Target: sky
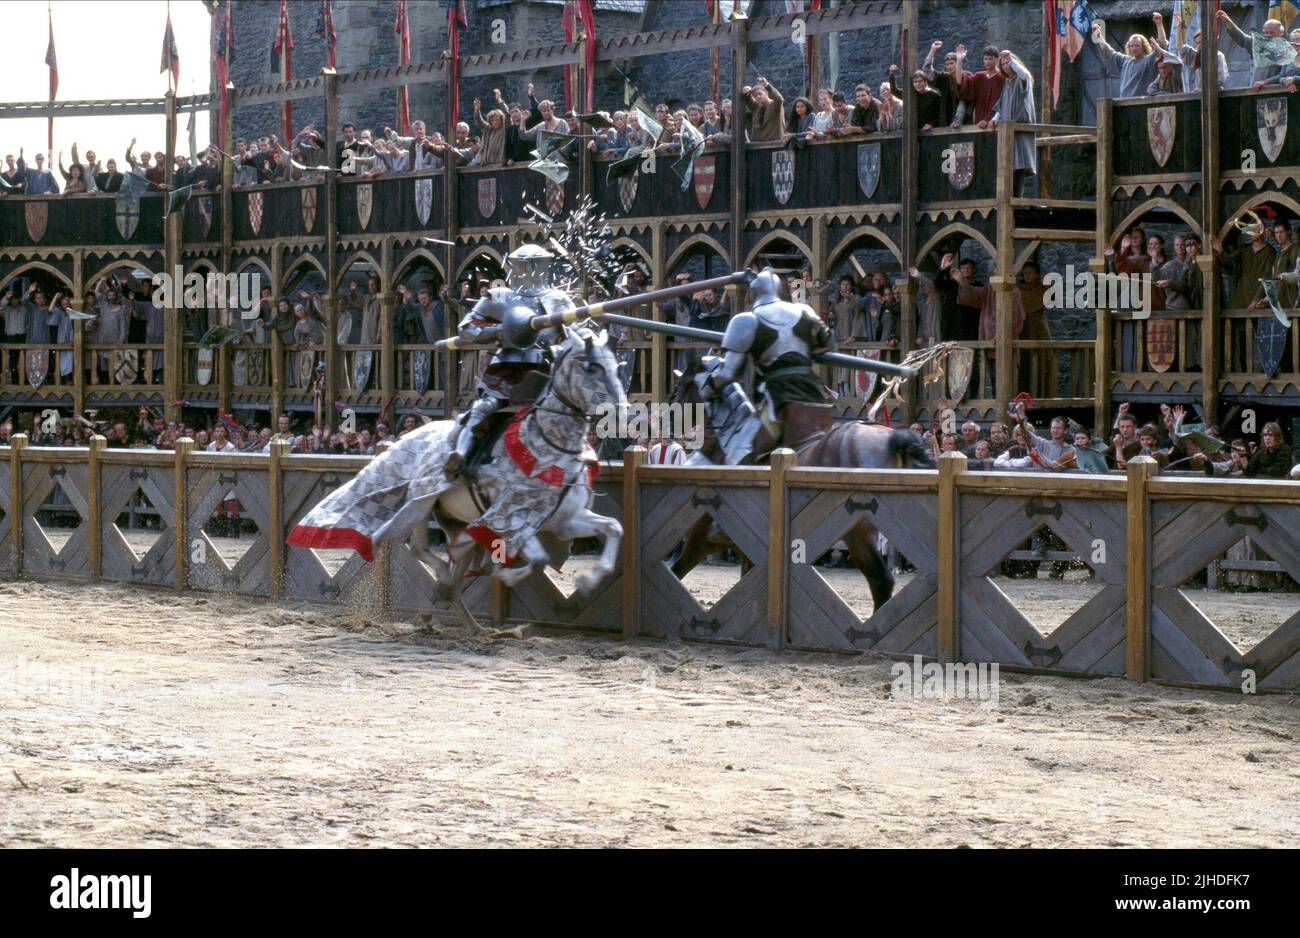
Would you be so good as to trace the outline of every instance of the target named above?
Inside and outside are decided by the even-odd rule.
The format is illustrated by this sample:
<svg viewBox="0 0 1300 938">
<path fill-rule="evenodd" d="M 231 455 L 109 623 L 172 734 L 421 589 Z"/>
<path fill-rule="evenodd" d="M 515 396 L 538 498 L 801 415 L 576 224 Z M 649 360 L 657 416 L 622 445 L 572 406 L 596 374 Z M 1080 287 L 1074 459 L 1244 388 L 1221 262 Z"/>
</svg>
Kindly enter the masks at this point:
<svg viewBox="0 0 1300 938">
<path fill-rule="evenodd" d="M 163 0 L 50 0 L 60 85 L 56 100 L 91 100 L 138 97 L 160 98 L 168 91 L 169 74 L 160 71 L 168 4 Z M 45 63 L 49 32 L 46 0 L 7 0 L 3 3 L 5 55 L 0 57 L 0 94 L 6 102 L 47 101 L 50 73 Z M 164 149 L 165 120 L 161 114 L 56 119 L 54 125 L 54 160 L 62 149 L 66 166 L 71 160 L 71 144 L 77 141 L 82 158 L 87 148 L 95 150 L 101 162 L 112 156 L 121 164 L 131 137 L 138 138 L 137 153 L 143 148 L 155 151 Z M 209 91 L 209 15 L 201 0 L 171 0 L 170 12 L 180 59 L 180 96 L 199 94 Z M 35 152 L 46 150 L 47 124 L 45 118 L 0 120 L 0 156 L 24 148 L 30 166 Z M 200 149 L 209 142 L 206 112 L 196 113 L 196 138 Z M 188 153 L 187 113 L 178 119 L 177 152 Z"/>
</svg>

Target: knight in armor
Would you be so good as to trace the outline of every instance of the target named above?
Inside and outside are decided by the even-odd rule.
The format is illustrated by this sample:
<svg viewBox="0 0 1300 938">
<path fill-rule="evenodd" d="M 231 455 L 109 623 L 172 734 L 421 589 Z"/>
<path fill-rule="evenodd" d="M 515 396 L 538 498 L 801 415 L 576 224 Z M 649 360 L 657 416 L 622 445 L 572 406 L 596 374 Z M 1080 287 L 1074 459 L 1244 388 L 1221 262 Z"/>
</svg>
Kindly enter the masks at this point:
<svg viewBox="0 0 1300 938">
<path fill-rule="evenodd" d="M 722 342 L 722 357 L 706 374 L 703 390 L 708 397 L 720 394 L 741 407 L 751 406 L 735 399 L 745 396 L 740 384 L 748 358 L 752 357 L 756 368 L 757 384 L 763 399 L 762 416 L 769 433 L 779 442 L 786 405 L 795 402 L 826 404 L 829 392 L 812 368 L 815 354 L 835 350 L 834 332 L 806 304 L 783 301 L 780 297 L 780 280 L 769 267 L 753 279 L 749 286 L 753 300 L 752 309 L 738 314 L 731 319 Z"/>
<path fill-rule="evenodd" d="M 475 452 L 484 434 L 486 421 L 510 402 L 533 397 L 541 391 L 551 364 L 549 347 L 561 338 L 559 329 L 536 331 L 531 326 L 532 317 L 572 307 L 572 299 L 549 283 L 553 254 L 537 245 L 524 245 L 507 256 L 507 286 L 493 288 L 477 302 L 458 325 L 458 341 L 477 344 L 498 343 L 477 385 L 477 399 L 464 416 L 455 447 L 444 468 L 448 479 L 455 481 L 471 478 Z"/>
</svg>

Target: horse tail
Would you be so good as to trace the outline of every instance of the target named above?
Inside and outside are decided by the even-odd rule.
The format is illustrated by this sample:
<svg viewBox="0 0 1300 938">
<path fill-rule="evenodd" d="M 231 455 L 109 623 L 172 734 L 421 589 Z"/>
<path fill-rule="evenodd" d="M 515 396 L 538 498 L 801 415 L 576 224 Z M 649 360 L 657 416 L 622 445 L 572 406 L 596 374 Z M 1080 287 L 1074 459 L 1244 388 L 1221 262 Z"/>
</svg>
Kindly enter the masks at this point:
<svg viewBox="0 0 1300 938">
<path fill-rule="evenodd" d="M 909 429 L 899 429 L 890 431 L 888 443 L 889 454 L 898 457 L 900 468 L 915 468 L 934 469 L 935 465 L 929 453 L 918 435 Z"/>
</svg>

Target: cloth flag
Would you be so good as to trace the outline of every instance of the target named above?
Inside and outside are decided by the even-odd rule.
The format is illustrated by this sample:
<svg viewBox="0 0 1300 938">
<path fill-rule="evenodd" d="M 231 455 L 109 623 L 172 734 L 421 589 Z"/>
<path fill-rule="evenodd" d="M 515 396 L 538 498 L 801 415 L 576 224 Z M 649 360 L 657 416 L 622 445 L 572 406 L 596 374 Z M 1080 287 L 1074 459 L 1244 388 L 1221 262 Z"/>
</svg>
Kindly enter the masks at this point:
<svg viewBox="0 0 1300 938">
<path fill-rule="evenodd" d="M 1300 9 L 1300 5 L 1294 0 L 1273 0 L 1269 7 L 1268 18 L 1280 21 L 1283 26 L 1284 30 L 1289 30 Z"/>
<path fill-rule="evenodd" d="M 188 202 L 191 196 L 194 187 L 191 185 L 167 192 L 164 216 L 165 218 L 176 212 L 181 211 Z"/>
<path fill-rule="evenodd" d="M 468 25 L 467 11 L 463 0 L 443 0 L 446 7 L 448 19 L 448 46 L 450 55 L 449 92 L 449 114 L 452 122 L 459 120 L 459 27 Z"/>
<path fill-rule="evenodd" d="M 179 54 L 170 17 L 169 3 L 168 8 L 165 31 L 163 41 L 162 54 L 160 72 L 171 72 L 171 88 L 174 90 L 179 88 L 179 75 L 180 63 Z"/>
<path fill-rule="evenodd" d="M 337 35 L 334 28 L 332 17 L 332 7 L 331 0 L 322 0 L 322 22 L 321 33 L 324 37 L 327 54 L 327 58 L 330 68 L 336 68 L 336 55 Z"/>
<path fill-rule="evenodd" d="M 1254 67 L 1283 66 L 1293 64 L 1296 60 L 1296 51 L 1286 36 L 1268 36 L 1259 32 L 1253 32 L 1252 53 Z"/>
<path fill-rule="evenodd" d="M 406 0 L 398 0 L 395 27 L 395 31 L 399 38 L 399 56 L 401 65 L 409 65 L 411 60 L 411 41 Z M 397 89 L 397 102 L 396 125 L 400 134 L 407 137 L 410 133 L 410 108 L 409 87 L 404 85 Z"/>
<path fill-rule="evenodd" d="M 47 11 L 49 19 L 49 36 L 45 61 L 49 69 L 49 101 L 53 102 L 56 98 L 58 86 L 58 70 L 52 22 L 52 11 Z M 47 128 L 48 134 L 47 148 L 53 151 L 53 115 L 48 120 Z"/>
<path fill-rule="evenodd" d="M 292 78 L 292 51 L 294 46 L 289 19 L 287 0 L 280 0 L 279 17 L 275 38 L 272 48 L 272 71 L 281 75 L 282 81 L 289 82 Z M 286 142 L 293 140 L 292 101 L 285 101 L 282 106 L 283 112 L 284 138 Z"/>
<path fill-rule="evenodd" d="M 229 76 L 229 65 L 233 58 L 231 12 L 231 1 L 227 0 L 223 10 L 219 7 L 215 12 L 223 17 L 222 25 L 213 31 L 213 46 L 211 55 L 216 83 L 216 91 L 218 95 L 218 126 L 210 131 L 210 139 L 216 141 L 222 139 L 227 111 L 227 98 L 225 89 Z"/>
<path fill-rule="evenodd" d="M 681 180 L 681 189 L 686 192 L 689 187 L 693 176 L 694 161 L 704 152 L 705 140 L 703 135 L 688 119 L 682 123 L 679 135 L 681 154 L 678 160 L 673 163 L 673 170 Z"/>
</svg>

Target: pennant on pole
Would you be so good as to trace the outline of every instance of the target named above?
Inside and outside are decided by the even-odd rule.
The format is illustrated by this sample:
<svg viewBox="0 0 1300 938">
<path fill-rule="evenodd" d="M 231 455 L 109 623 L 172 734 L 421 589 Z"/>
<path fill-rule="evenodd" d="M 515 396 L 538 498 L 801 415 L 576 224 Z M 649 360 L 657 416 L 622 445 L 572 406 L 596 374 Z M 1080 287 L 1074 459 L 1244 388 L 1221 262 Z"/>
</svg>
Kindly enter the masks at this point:
<svg viewBox="0 0 1300 938">
<path fill-rule="evenodd" d="M 272 71 L 280 74 L 283 82 L 292 81 L 292 50 L 294 45 L 290 25 L 287 0 L 280 0 L 280 9 L 276 35 L 272 50 Z M 291 141 L 293 137 L 292 102 L 286 101 L 282 104 L 285 142 Z"/>
<path fill-rule="evenodd" d="M 179 54 L 170 17 L 170 5 L 168 1 L 166 25 L 163 42 L 160 72 L 170 72 L 171 76 L 170 88 L 176 91 L 179 87 L 179 75 L 180 63 Z"/>
<path fill-rule="evenodd" d="M 231 34 L 231 1 L 227 0 L 223 8 L 214 8 L 214 14 L 224 17 L 217 29 L 212 30 L 213 38 L 212 60 L 216 82 L 216 92 L 218 96 L 218 125 L 210 134 L 211 140 L 220 140 L 224 132 L 227 103 L 225 89 L 229 76 L 229 65 L 232 57 Z"/>
<path fill-rule="evenodd" d="M 176 212 L 181 211 L 190 199 L 194 187 L 191 185 L 182 188 L 170 191 L 167 194 L 164 215 L 165 218 Z"/>
<path fill-rule="evenodd" d="M 327 53 L 327 59 L 330 68 L 336 68 L 336 55 L 337 35 L 334 28 L 332 17 L 332 7 L 331 0 L 322 0 L 322 26 L 320 31 L 323 36 Z"/>
<path fill-rule="evenodd" d="M 49 36 L 45 62 L 49 68 L 49 101 L 53 102 L 56 98 L 58 86 L 58 70 L 52 22 L 52 10 L 47 3 L 47 11 L 49 27 Z M 48 135 L 47 149 L 53 151 L 53 116 L 50 116 L 47 123 Z"/>
<path fill-rule="evenodd" d="M 467 14 L 463 0 L 443 0 L 448 13 L 448 45 L 450 57 L 449 88 L 449 115 L 452 122 L 458 121 L 459 115 L 459 27 L 468 25 Z"/>
<path fill-rule="evenodd" d="M 406 0 L 398 0 L 396 18 L 395 31 L 399 38 L 399 53 L 401 66 L 410 64 L 411 56 L 410 33 Z M 410 109 L 409 86 L 403 85 L 397 89 L 397 103 L 396 126 L 403 137 L 410 134 Z"/>
<path fill-rule="evenodd" d="M 577 18 L 583 27 L 584 35 L 585 61 L 585 108 L 589 111 L 594 108 L 594 76 L 596 56 L 596 37 L 594 21 L 594 12 L 592 0 L 576 0 Z"/>
</svg>

